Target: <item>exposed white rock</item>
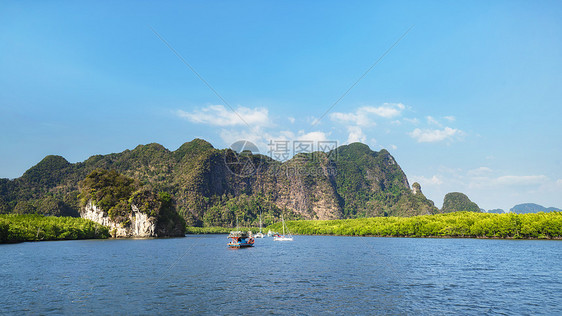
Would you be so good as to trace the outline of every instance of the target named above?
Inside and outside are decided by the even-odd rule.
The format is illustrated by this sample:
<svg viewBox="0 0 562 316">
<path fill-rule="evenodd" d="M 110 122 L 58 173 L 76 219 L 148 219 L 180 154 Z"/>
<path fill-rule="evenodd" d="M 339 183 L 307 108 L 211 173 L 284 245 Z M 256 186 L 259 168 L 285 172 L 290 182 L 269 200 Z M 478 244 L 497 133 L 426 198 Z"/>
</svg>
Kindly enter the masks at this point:
<svg viewBox="0 0 562 316">
<path fill-rule="evenodd" d="M 132 208 L 132 212 L 129 216 L 129 223 L 125 224 L 122 222 L 117 222 L 111 219 L 107 213 L 106 213 L 91 201 L 81 211 L 81 217 L 88 219 L 108 227 L 113 237 L 156 237 L 156 227 L 157 221 L 155 217 L 152 217 L 140 211 L 137 206 L 133 205 Z"/>
<path fill-rule="evenodd" d="M 419 194 L 417 193 L 422 193 L 421 189 L 421 185 L 419 183 L 415 182 L 412 186 L 412 191 L 414 195 Z"/>
</svg>

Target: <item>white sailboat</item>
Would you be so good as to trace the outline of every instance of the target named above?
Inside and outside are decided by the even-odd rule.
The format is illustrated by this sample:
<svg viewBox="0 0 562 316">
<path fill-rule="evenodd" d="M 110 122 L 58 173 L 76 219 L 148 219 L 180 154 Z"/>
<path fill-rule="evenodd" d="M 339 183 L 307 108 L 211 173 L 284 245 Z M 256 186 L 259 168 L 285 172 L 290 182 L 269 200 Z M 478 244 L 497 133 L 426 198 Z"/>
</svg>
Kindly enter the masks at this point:
<svg viewBox="0 0 562 316">
<path fill-rule="evenodd" d="M 283 230 L 283 235 L 277 236 L 274 237 L 274 241 L 293 241 L 293 238 L 291 234 L 285 235 L 285 224 L 284 219 L 282 214 Z"/>
</svg>

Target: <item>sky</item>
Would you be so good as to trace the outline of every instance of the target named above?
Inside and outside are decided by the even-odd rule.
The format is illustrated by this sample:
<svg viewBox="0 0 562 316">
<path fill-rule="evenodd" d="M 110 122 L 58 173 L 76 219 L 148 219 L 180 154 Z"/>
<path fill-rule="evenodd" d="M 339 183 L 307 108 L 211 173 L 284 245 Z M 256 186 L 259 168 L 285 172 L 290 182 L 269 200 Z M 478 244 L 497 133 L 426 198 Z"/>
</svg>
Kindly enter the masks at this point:
<svg viewBox="0 0 562 316">
<path fill-rule="evenodd" d="M 530 202 L 562 208 L 562 3 L 558 1 L 281 1 L 1 1 L 0 6 L 0 178 L 17 178 L 47 155 L 58 154 L 75 163 L 94 155 L 118 152 L 156 141 L 172 151 L 193 138 L 203 138 L 218 148 L 226 148 L 238 140 L 250 140 L 265 154 L 273 143 L 283 141 L 335 141 L 340 145 L 360 141 L 377 151 L 385 148 L 391 153 L 407 175 L 410 183 L 419 182 L 425 195 L 441 207 L 446 192 L 463 192 L 483 209 L 508 208 L 520 203 Z"/>
</svg>

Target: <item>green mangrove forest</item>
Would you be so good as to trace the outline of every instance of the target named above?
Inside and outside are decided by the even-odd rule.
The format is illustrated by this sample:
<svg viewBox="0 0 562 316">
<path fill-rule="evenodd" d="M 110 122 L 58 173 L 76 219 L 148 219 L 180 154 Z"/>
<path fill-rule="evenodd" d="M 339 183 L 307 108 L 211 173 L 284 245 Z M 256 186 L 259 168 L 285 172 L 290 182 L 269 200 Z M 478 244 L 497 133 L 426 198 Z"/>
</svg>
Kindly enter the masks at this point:
<svg viewBox="0 0 562 316">
<path fill-rule="evenodd" d="M 336 235 L 359 236 L 404 237 L 460 237 L 475 238 L 556 239 L 562 238 L 562 212 L 515 214 L 511 213 L 503 214 L 468 212 L 455 212 L 450 213 L 431 215 L 425 215 L 410 217 L 382 217 L 336 220 L 324 220 L 288 221 L 286 225 L 289 231 L 294 234 L 311 235 Z M 279 232 L 282 228 L 281 223 L 277 223 L 266 228 Z"/>
<path fill-rule="evenodd" d="M 6 243 L 30 241 L 64 240 L 81 239 L 106 238 L 110 236 L 108 228 L 92 221 L 83 218 L 47 216 L 31 214 L 22 215 L 10 214 L 0 215 L 0 243 Z"/>
</svg>

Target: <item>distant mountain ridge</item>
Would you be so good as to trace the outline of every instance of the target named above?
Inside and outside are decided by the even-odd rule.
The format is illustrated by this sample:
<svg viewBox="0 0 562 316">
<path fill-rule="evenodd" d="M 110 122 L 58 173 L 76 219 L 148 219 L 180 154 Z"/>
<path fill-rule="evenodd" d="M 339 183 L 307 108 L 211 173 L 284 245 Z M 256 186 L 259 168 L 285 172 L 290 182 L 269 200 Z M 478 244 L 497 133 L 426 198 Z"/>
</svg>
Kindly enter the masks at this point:
<svg viewBox="0 0 562 316">
<path fill-rule="evenodd" d="M 78 183 L 95 169 L 115 170 L 124 175 L 139 180 L 141 184 L 156 192 L 166 192 L 172 195 L 177 204 L 177 210 L 188 223 L 194 225 L 235 225 L 237 216 L 241 224 L 249 225 L 257 223 L 258 214 L 263 213 L 264 223 L 273 222 L 284 212 L 288 218 L 323 219 L 351 218 L 370 216 L 408 216 L 438 213 L 438 209 L 423 194 L 417 182 L 411 190 L 406 176 L 391 154 L 384 149 L 377 152 L 372 150 L 365 144 L 357 143 L 341 146 L 329 152 L 319 152 L 297 155 L 284 163 L 259 154 L 237 153 L 229 149 L 216 149 L 209 143 L 201 139 L 195 139 L 172 151 L 156 143 L 138 146 L 134 149 L 106 155 L 95 155 L 82 162 L 72 164 L 62 157 L 53 155 L 47 157 L 24 173 L 22 177 L 12 180 L 0 179 L 0 213 L 35 213 L 76 216 L 79 209 L 78 196 Z"/>
<path fill-rule="evenodd" d="M 519 204 L 510 209 L 510 212 L 522 214 L 523 213 L 530 213 L 547 212 L 562 211 L 562 209 L 557 208 L 553 207 L 544 207 L 544 206 L 533 203 L 522 203 L 524 204 Z"/>
</svg>

